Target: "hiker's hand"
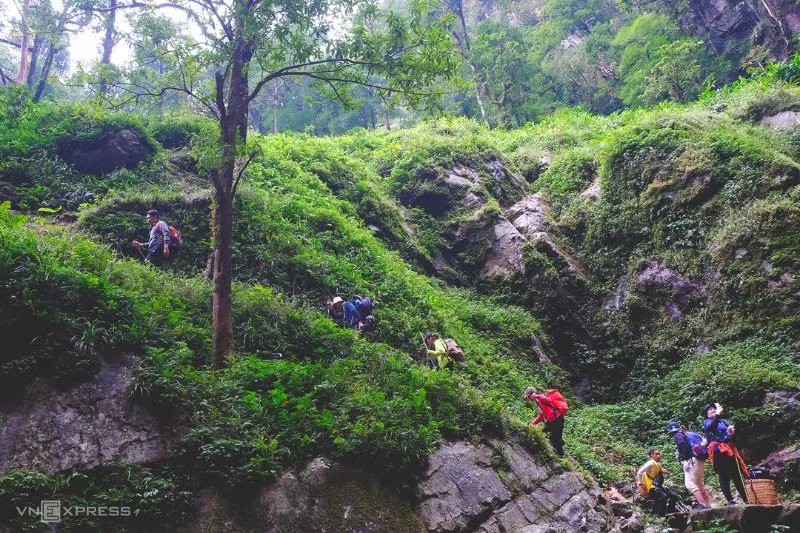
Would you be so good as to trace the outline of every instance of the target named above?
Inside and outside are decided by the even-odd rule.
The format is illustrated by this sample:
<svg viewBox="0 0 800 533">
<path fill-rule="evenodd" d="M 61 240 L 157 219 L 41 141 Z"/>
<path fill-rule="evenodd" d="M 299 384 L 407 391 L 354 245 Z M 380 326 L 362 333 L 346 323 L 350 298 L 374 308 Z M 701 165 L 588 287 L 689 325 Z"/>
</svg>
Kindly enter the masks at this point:
<svg viewBox="0 0 800 533">
<path fill-rule="evenodd" d="M 141 248 L 142 245 L 143 244 L 136 240 L 135 239 L 132 243 L 133 247 L 139 249 L 137 248 Z"/>
<path fill-rule="evenodd" d="M 716 403 L 715 406 L 717 415 L 721 415 L 723 411 L 723 406 L 718 403 Z"/>
<path fill-rule="evenodd" d="M 734 426 L 730 426 L 727 428 L 727 432 L 729 435 L 733 435 L 735 432 L 735 428 Z"/>
</svg>

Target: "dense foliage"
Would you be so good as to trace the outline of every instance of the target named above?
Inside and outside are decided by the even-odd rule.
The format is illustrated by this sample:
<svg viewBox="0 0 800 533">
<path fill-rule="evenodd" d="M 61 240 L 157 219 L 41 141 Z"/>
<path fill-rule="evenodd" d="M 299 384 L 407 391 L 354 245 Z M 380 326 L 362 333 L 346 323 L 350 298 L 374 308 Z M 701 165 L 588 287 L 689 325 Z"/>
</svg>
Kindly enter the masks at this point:
<svg viewBox="0 0 800 533">
<path fill-rule="evenodd" d="M 769 410 L 761 408 L 765 392 L 795 386 L 799 381 L 797 347 L 798 195 L 800 148 L 797 131 L 775 132 L 757 123 L 764 117 L 800 108 L 800 92 L 776 68 L 759 78 L 704 95 L 697 105 L 670 104 L 600 117 L 578 109 L 561 111 L 539 124 L 508 131 L 491 130 L 467 119 L 440 120 L 400 131 L 354 131 L 337 138 L 292 134 L 253 137 L 256 155 L 236 198 L 234 314 L 237 354 L 221 372 L 210 371 L 209 313 L 210 283 L 202 277 L 210 242 L 207 149 L 217 132 L 209 122 L 187 114 L 159 119 L 107 113 L 86 105 L 33 104 L 17 91 L 0 91 L 5 143 L 0 172 L 0 278 L 0 391 L 6 404 L 38 378 L 66 388 L 90 379 L 107 357 L 123 354 L 140 362 L 128 393 L 167 424 L 186 428 L 174 452 L 157 464 L 109 472 L 107 477 L 81 472 L 47 476 L 23 469 L 0 477 L 0 510 L 45 494 L 75 502 L 94 499 L 141 502 L 142 514 L 125 526 L 142 529 L 187 515 L 199 488 L 211 485 L 244 492 L 275 477 L 282 469 L 321 454 L 365 465 L 409 484 L 441 440 L 522 434 L 534 451 L 550 450 L 540 430 L 525 427 L 534 412 L 518 398 L 527 385 L 565 390 L 572 407 L 566 429 L 567 449 L 585 468 L 604 481 L 626 482 L 651 446 L 673 449 L 663 427 L 670 418 L 696 430 L 702 403 L 722 401 L 744 435 L 769 425 Z M 552 206 L 548 235 L 572 254 L 585 270 L 580 276 L 560 259 L 533 245 L 525 249 L 526 274 L 499 280 L 482 275 L 484 250 L 455 247 L 457 228 L 497 217 L 521 196 L 540 192 Z M 97 144 L 122 127 L 136 132 L 153 151 L 138 167 L 93 177 L 81 174 L 60 158 L 66 142 Z M 147 235 L 142 213 L 153 205 L 184 234 L 185 248 L 164 272 L 140 264 L 129 241 Z M 376 329 L 360 336 L 340 327 L 324 313 L 324 300 L 336 294 L 376 296 Z M 423 353 L 420 335 L 430 329 L 458 339 L 468 358 L 453 371 L 433 372 L 417 362 Z M 647 270 L 667 269 L 694 291 L 682 300 L 668 287 L 643 281 Z M 479 209 L 460 202 L 444 181 L 454 171 L 484 203 Z M 535 335 L 560 366 L 539 364 L 531 336 Z M 788 427 L 775 445 L 797 439 L 800 428 Z M 89 518 L 74 527 L 99 527 Z M 596 197 L 582 194 L 596 184 Z"/>
</svg>

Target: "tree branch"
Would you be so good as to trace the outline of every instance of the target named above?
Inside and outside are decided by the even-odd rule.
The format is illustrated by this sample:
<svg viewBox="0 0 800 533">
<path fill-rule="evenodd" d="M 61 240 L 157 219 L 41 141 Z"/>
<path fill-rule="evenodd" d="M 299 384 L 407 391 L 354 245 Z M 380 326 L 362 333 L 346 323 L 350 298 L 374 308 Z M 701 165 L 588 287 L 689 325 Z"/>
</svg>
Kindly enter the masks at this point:
<svg viewBox="0 0 800 533">
<path fill-rule="evenodd" d="M 245 171 L 252 161 L 256 158 L 257 154 L 254 153 L 249 156 L 247 160 L 239 171 L 235 180 L 232 189 L 232 196 L 235 197 L 237 187 L 242 178 Z"/>
</svg>

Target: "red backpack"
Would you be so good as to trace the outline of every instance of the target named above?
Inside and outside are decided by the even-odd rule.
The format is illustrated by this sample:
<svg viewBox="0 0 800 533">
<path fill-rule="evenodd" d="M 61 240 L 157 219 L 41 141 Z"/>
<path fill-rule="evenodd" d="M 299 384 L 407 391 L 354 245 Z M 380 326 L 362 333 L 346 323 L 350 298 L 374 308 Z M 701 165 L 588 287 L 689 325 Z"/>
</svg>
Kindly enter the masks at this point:
<svg viewBox="0 0 800 533">
<path fill-rule="evenodd" d="M 182 244 L 182 238 L 178 229 L 173 226 L 168 226 L 168 229 L 170 237 L 170 246 L 174 248 L 180 248 Z"/>
<path fill-rule="evenodd" d="M 569 408 L 567 403 L 562 394 L 556 389 L 550 389 L 545 394 L 551 401 L 557 411 L 562 415 L 567 414 Z"/>
</svg>

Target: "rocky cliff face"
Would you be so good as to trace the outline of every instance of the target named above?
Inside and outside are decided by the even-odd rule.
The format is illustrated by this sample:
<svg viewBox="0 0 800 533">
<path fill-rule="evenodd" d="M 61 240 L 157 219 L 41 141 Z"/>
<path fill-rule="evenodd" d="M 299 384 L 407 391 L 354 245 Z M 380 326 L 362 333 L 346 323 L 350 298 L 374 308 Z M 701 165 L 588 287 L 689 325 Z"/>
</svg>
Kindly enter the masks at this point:
<svg viewBox="0 0 800 533">
<path fill-rule="evenodd" d="M 579 473 L 564 470 L 559 464 L 532 454 L 517 440 L 476 444 L 464 442 L 447 442 L 430 457 L 428 468 L 415 488 L 401 492 L 391 484 L 361 469 L 347 466 L 325 458 L 317 458 L 301 470 L 287 472 L 273 485 L 262 490 L 255 499 L 243 508 L 212 491 L 205 493 L 199 503 L 198 521 L 189 528 L 194 531 L 214 531 L 222 526 L 245 530 L 291 533 L 303 531 L 410 532 L 461 533 L 544 532 L 608 531 L 613 526 L 613 517 L 597 486 Z"/>
<path fill-rule="evenodd" d="M 134 359 L 124 357 L 117 359 L 104 361 L 99 373 L 92 379 L 69 391 L 59 391 L 44 382 L 38 382 L 29 387 L 16 405 L 0 409 L 0 474 L 15 468 L 32 468 L 51 474 L 74 469 L 92 469 L 110 466 L 151 462 L 165 455 L 170 445 L 170 440 L 161 429 L 155 418 L 144 408 L 128 400 L 126 394 L 128 383 L 136 363 Z"/>
<path fill-rule="evenodd" d="M 684 27 L 691 28 L 698 36 L 709 35 L 717 48 L 723 47 L 725 40 L 731 38 L 750 38 L 771 50 L 776 57 L 785 58 L 789 49 L 792 36 L 800 31 L 800 5 L 790 0 L 692 0 L 689 9 L 681 20 Z"/>
<path fill-rule="evenodd" d="M 301 468 L 284 471 L 276 482 L 259 490 L 249 501 L 233 500 L 210 487 L 198 493 L 196 519 L 185 531 L 235 530 L 286 533 L 313 531 L 370 533 L 374 532 L 497 533 L 509 531 L 539 532 L 608 531 L 614 519 L 596 483 L 582 474 L 567 470 L 548 456 L 531 453 L 519 439 L 478 443 L 446 442 L 430 457 L 428 467 L 415 486 L 405 488 L 366 470 L 320 457 Z M 176 433 L 162 427 L 147 409 L 129 400 L 126 393 L 136 360 L 130 356 L 104 361 L 98 374 L 92 379 L 68 391 L 59 391 L 40 381 L 31 386 L 17 404 L 0 410 L 0 474 L 16 468 L 29 468 L 52 474 L 74 470 L 92 471 L 103 468 L 151 463 L 169 455 Z"/>
</svg>

